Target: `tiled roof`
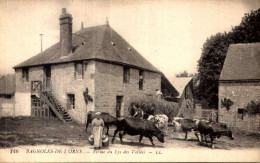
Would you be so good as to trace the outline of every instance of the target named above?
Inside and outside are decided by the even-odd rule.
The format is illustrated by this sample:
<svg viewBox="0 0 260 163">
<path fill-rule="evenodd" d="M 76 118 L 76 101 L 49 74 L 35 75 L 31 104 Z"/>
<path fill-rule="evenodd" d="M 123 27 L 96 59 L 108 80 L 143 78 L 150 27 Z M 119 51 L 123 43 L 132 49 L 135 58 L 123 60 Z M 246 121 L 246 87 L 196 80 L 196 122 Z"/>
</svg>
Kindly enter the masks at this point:
<svg viewBox="0 0 260 163">
<path fill-rule="evenodd" d="M 234 44 L 230 45 L 227 54 L 222 71 L 220 76 L 220 80 L 224 81 L 227 80 L 259 80 L 260 78 L 260 43 L 252 43 L 248 44 Z"/>
<path fill-rule="evenodd" d="M 132 46 L 128 43 L 116 32 L 108 25 L 101 25 L 103 26 L 98 26 L 86 28 L 79 31 L 74 34 L 72 40 L 73 53 L 71 53 L 66 57 L 60 57 L 60 44 L 59 42 L 44 51 L 29 59 L 14 67 L 15 68 L 25 67 L 32 66 L 48 64 L 52 64 L 82 60 L 96 59 L 109 62 L 128 65 L 141 68 L 152 71 L 161 72 L 156 68 L 136 51 Z"/>
<path fill-rule="evenodd" d="M 182 94 L 185 88 L 190 82 L 192 79 L 192 77 L 173 77 L 175 78 L 171 78 L 170 81 L 171 83 L 174 87 L 179 92 L 179 96 L 177 97 L 181 97 Z"/>
<path fill-rule="evenodd" d="M 15 74 L 9 74 L 5 75 L 1 77 L 0 78 L 0 95 L 12 95 L 15 91 Z"/>
</svg>

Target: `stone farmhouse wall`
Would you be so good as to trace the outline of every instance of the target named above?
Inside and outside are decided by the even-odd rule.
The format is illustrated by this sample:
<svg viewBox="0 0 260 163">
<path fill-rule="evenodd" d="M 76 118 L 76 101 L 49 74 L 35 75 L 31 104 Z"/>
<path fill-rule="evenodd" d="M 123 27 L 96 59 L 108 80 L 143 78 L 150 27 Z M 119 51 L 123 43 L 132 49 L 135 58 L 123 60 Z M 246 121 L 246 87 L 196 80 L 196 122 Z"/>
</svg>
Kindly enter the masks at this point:
<svg viewBox="0 0 260 163">
<path fill-rule="evenodd" d="M 74 63 L 52 65 L 51 70 L 52 68 L 51 73 L 52 89 L 55 96 L 66 110 L 67 108 L 67 94 L 74 94 L 75 96 L 75 109 L 72 109 L 68 110 L 69 113 L 73 120 L 74 120 L 81 123 L 85 123 L 86 115 L 88 111 L 93 110 L 94 110 L 94 106 L 93 102 L 89 102 L 88 105 L 86 103 L 84 99 L 83 93 L 87 87 L 89 91 L 89 95 L 93 97 L 94 93 L 94 80 L 92 77 L 94 73 L 95 69 L 95 61 L 91 61 L 83 65 L 87 67 L 83 69 L 84 73 L 83 75 L 83 79 L 77 78 L 75 79 L 74 74 L 75 76 L 75 70 Z"/>
<path fill-rule="evenodd" d="M 260 130 L 260 119 L 259 115 L 250 116 L 247 114 L 244 115 L 243 120 L 241 117 L 238 113 L 238 108 L 245 108 L 250 101 L 253 100 L 260 100 L 260 84 L 259 82 L 257 83 L 220 83 L 219 88 L 219 122 L 222 122 L 227 123 L 228 127 L 231 127 L 232 129 L 244 131 L 249 132 L 259 132 Z M 235 103 L 231 106 L 229 112 L 225 107 L 221 107 L 221 99 L 225 98 L 229 99 Z"/>
<path fill-rule="evenodd" d="M 15 73 L 16 75 L 16 79 L 15 77 L 16 83 L 15 104 L 15 116 L 30 116 L 31 114 L 31 82 L 34 81 L 43 81 L 43 68 L 42 66 L 38 66 L 36 67 L 32 67 L 28 69 L 29 75 L 29 81 L 27 82 L 23 80 L 22 75 L 22 69 L 16 69 Z"/>
<path fill-rule="evenodd" d="M 74 120 L 81 123 L 85 123 L 85 117 L 88 110 L 94 110 L 94 103 L 89 103 L 87 107 L 84 98 L 83 93 L 88 86 L 89 94 L 93 96 L 94 92 L 94 80 L 90 78 L 93 76 L 95 65 L 95 61 L 91 61 L 86 64 L 86 68 L 84 70 L 84 79 L 75 79 L 74 75 L 75 71 L 74 63 L 68 63 L 51 65 L 51 84 L 53 93 L 58 100 L 65 109 L 67 109 L 67 94 L 75 94 L 75 109 L 68 110 L 68 111 L 72 118 Z M 38 66 L 36 67 L 29 67 L 29 82 L 24 82 L 22 78 L 22 69 L 16 69 L 16 93 L 15 108 L 17 115 L 26 116 L 31 116 L 31 81 L 39 81 L 43 82 L 44 76 L 44 66 Z"/>
<path fill-rule="evenodd" d="M 139 69 L 130 68 L 130 83 L 123 83 L 123 66 L 99 62 L 92 60 L 93 61 L 84 62 L 83 75 L 83 79 L 77 78 L 75 80 L 75 66 L 73 62 L 69 63 L 57 64 L 51 65 L 51 84 L 53 93 L 64 108 L 67 109 L 67 94 L 75 94 L 75 109 L 67 110 L 72 118 L 72 119 L 80 123 L 85 123 L 87 111 L 94 110 L 107 112 L 116 117 L 116 96 L 123 96 L 122 110 L 121 115 L 126 115 L 128 112 L 126 108 L 128 107 L 130 98 L 134 96 L 156 96 L 156 89 L 160 89 L 161 85 L 161 74 L 145 71 L 144 72 L 144 89 L 139 91 Z M 36 67 L 29 67 L 29 81 L 25 83 L 22 77 L 22 69 L 16 69 L 16 78 L 15 111 L 22 116 L 31 116 L 31 81 L 44 81 L 44 66 L 38 66 Z M 87 87 L 89 91 L 89 94 L 93 99 L 93 101 L 86 104 L 83 93 Z"/>
<path fill-rule="evenodd" d="M 123 66 L 99 62 L 96 62 L 95 83 L 95 109 L 99 111 L 109 112 L 111 115 L 116 116 L 116 96 L 123 96 L 123 102 L 121 111 L 121 115 L 124 116 L 128 114 L 128 109 L 131 97 L 144 96 L 151 96 L 156 97 L 156 89 L 160 90 L 161 86 L 161 75 L 158 73 L 144 71 L 144 81 L 143 90 L 139 90 L 139 70 L 134 68 L 130 68 L 130 79 L 129 83 L 123 83 Z"/>
</svg>

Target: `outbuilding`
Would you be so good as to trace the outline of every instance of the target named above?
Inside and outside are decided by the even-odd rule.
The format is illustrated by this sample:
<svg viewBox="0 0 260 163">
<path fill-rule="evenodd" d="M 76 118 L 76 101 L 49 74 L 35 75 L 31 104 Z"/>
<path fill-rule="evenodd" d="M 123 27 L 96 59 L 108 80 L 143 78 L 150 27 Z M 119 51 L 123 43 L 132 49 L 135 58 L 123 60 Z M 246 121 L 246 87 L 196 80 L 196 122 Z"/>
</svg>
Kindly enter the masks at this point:
<svg viewBox="0 0 260 163">
<path fill-rule="evenodd" d="M 171 100 L 178 103 L 180 107 L 180 109 L 178 115 L 178 116 L 182 116 L 186 118 L 194 118 L 195 110 L 194 92 L 193 87 L 193 78 L 191 77 L 173 77 L 175 78 L 171 78 L 170 80 L 172 84 L 176 89 L 179 93 L 179 95 L 173 98 L 174 99 L 165 97 L 167 100 Z"/>
<path fill-rule="evenodd" d="M 16 116 L 15 115 L 14 105 L 15 87 L 15 75 L 13 74 L 7 74 L 0 77 L 0 117 Z"/>
<path fill-rule="evenodd" d="M 260 132 L 260 119 L 259 115 L 260 111 L 260 43 L 251 43 L 249 44 L 234 44 L 230 45 L 227 54 L 222 71 L 220 76 L 219 87 L 219 102 L 218 106 L 219 116 L 219 122 L 227 123 L 228 127 L 248 132 Z"/>
</svg>

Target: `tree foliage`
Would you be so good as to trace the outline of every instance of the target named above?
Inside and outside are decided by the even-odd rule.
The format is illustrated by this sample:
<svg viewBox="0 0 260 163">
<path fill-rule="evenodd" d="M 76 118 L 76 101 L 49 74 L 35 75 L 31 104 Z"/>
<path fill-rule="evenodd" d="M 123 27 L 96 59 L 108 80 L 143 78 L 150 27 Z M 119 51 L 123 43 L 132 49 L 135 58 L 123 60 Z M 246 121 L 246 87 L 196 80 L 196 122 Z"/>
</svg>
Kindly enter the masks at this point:
<svg viewBox="0 0 260 163">
<path fill-rule="evenodd" d="M 251 100 L 247 105 L 245 109 L 245 112 L 249 114 L 250 115 L 255 115 L 260 113 L 260 102 L 259 101 Z"/>
<path fill-rule="evenodd" d="M 176 77 L 189 77 L 189 73 L 185 70 L 184 71 L 178 74 L 176 74 Z"/>
<path fill-rule="evenodd" d="M 207 39 L 203 46 L 202 53 L 201 57 L 198 62 L 198 86 L 197 90 L 199 93 L 195 97 L 201 102 L 202 106 L 210 107 L 217 109 L 218 103 L 218 84 L 221 71 L 224 63 L 228 48 L 230 44 L 239 43 L 245 43 L 260 42 L 260 9 L 259 9 L 247 14 L 243 17 L 241 22 L 238 26 L 232 27 L 232 30 L 230 32 L 218 33 L 214 35 Z"/>
</svg>

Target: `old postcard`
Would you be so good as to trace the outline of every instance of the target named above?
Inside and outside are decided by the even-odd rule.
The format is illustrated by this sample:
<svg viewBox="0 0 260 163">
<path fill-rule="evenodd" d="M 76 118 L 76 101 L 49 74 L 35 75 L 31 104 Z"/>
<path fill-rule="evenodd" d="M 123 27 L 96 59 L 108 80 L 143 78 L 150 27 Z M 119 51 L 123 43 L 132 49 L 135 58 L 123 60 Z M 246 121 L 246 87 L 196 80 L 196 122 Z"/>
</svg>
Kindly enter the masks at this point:
<svg viewBox="0 0 260 163">
<path fill-rule="evenodd" d="M 226 1 L 198 0 L 193 1 L 183 0 L 57 0 L 38 1 L 34 0 L 0 0 L 0 151 L 0 162 L 142 162 L 215 162 L 224 161 L 229 162 L 260 161 L 260 37 L 260 0 L 234 0 Z"/>
</svg>

